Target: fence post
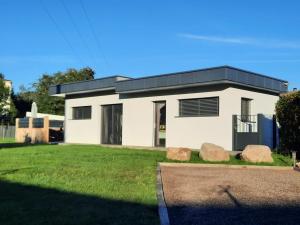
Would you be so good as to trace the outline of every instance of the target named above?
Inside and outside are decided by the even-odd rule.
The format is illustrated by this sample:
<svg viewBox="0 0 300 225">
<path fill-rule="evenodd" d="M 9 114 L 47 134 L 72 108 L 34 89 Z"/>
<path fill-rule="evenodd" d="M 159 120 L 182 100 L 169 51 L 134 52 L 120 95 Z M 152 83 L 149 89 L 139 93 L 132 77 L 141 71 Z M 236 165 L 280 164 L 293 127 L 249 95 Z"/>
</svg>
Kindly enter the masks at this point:
<svg viewBox="0 0 300 225">
<path fill-rule="evenodd" d="M 258 123 L 257 127 L 258 131 L 257 129 L 258 133 L 258 143 L 261 145 L 265 144 L 263 142 L 263 137 L 264 139 L 263 135 L 264 131 L 263 126 L 263 121 L 264 117 L 263 114 L 257 114 L 257 123 Z"/>
</svg>

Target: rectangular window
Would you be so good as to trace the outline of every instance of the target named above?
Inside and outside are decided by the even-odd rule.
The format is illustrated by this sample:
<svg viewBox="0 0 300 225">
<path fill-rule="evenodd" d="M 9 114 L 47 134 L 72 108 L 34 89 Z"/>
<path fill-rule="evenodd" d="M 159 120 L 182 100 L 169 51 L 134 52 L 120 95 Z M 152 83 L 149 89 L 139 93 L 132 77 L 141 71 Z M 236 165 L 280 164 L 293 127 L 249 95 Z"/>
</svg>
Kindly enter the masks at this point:
<svg viewBox="0 0 300 225">
<path fill-rule="evenodd" d="M 58 120 L 49 120 L 49 127 L 54 128 L 60 128 L 64 127 L 64 121 Z"/>
<path fill-rule="evenodd" d="M 84 106 L 80 107 L 73 107 L 73 120 L 78 120 L 91 119 L 91 106 Z"/>
<path fill-rule="evenodd" d="M 244 98 L 242 98 L 241 101 L 241 121 L 246 122 L 250 121 L 251 119 L 251 103 L 252 99 Z"/>
<path fill-rule="evenodd" d="M 44 126 L 44 118 L 33 118 L 32 125 L 33 128 L 43 128 Z"/>
<path fill-rule="evenodd" d="M 210 97 L 208 98 L 187 99 L 185 99 L 179 100 L 179 116 L 184 117 L 203 116 L 219 116 L 219 97 Z"/>
<path fill-rule="evenodd" d="M 18 123 L 19 128 L 29 128 L 29 118 L 25 117 L 27 118 L 20 118 L 19 121 L 19 125 Z"/>
</svg>

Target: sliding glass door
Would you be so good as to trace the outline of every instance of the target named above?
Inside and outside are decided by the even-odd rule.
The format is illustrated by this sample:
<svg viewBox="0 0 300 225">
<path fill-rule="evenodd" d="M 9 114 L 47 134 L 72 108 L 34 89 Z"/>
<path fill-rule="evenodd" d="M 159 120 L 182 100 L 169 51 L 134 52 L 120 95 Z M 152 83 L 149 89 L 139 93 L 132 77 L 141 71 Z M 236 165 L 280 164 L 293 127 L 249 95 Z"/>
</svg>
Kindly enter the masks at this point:
<svg viewBox="0 0 300 225">
<path fill-rule="evenodd" d="M 114 104 L 112 105 L 103 105 L 102 108 L 102 132 L 101 143 L 104 144 L 112 144 L 121 145 L 122 143 L 122 114 L 123 110 L 122 108 L 122 104 Z"/>
</svg>

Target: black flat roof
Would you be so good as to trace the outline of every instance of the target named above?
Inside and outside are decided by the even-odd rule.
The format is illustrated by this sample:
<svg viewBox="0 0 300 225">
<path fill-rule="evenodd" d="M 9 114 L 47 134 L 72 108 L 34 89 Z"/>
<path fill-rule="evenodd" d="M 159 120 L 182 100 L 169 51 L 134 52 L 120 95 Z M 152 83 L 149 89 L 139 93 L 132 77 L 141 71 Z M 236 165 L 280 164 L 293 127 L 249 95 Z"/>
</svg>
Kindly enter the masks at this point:
<svg viewBox="0 0 300 225">
<path fill-rule="evenodd" d="M 116 93 L 133 93 L 146 92 L 160 90 L 174 89 L 217 84 L 230 84 L 254 88 L 279 94 L 288 91 L 288 83 L 287 81 L 256 73 L 228 66 L 216 67 L 203 69 L 180 72 L 145 77 L 137 78 L 132 78 L 121 76 L 116 76 L 104 78 L 81 82 L 69 83 L 50 87 L 49 94 L 52 95 L 60 95 L 71 94 L 81 92 L 89 92 L 105 90 L 115 90 Z"/>
<path fill-rule="evenodd" d="M 115 75 L 117 76 L 112 76 L 108 77 L 82 81 L 75 82 L 62 84 L 58 85 L 54 85 L 50 86 L 49 90 L 49 94 L 52 95 L 63 95 L 77 93 L 82 93 L 95 92 L 100 91 L 115 90 L 115 83 L 122 80 L 127 79 L 131 79 L 131 78 L 123 76 Z"/>
</svg>

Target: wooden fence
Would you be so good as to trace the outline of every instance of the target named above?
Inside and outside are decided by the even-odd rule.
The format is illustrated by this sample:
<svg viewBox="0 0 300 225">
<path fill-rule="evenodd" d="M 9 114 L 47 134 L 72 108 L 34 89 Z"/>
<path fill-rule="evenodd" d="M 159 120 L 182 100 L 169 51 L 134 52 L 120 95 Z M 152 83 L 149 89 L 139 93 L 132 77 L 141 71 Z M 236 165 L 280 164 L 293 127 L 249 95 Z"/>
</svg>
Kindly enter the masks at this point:
<svg viewBox="0 0 300 225">
<path fill-rule="evenodd" d="M 15 133 L 16 127 L 11 125 L 0 125 L 0 139 L 13 138 L 15 138 Z"/>
</svg>

